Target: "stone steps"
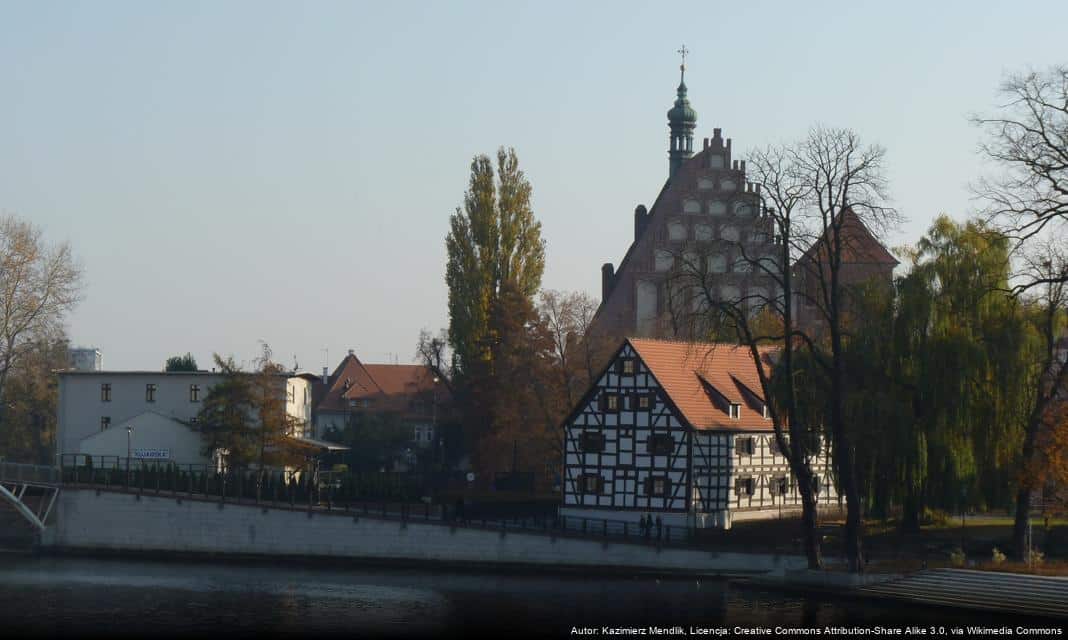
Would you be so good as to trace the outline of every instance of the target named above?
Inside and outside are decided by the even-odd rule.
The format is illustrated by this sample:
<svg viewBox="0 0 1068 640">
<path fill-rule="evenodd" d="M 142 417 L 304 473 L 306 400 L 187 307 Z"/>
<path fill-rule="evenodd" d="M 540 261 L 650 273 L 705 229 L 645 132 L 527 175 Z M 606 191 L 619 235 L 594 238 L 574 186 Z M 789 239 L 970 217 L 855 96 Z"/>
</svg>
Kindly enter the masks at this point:
<svg viewBox="0 0 1068 640">
<path fill-rule="evenodd" d="M 859 592 L 915 602 L 1023 613 L 1063 618 L 1068 618 L 1068 578 L 1038 576 L 982 571 L 947 569 L 933 569 L 915 573 L 897 580 L 861 587 Z"/>
</svg>

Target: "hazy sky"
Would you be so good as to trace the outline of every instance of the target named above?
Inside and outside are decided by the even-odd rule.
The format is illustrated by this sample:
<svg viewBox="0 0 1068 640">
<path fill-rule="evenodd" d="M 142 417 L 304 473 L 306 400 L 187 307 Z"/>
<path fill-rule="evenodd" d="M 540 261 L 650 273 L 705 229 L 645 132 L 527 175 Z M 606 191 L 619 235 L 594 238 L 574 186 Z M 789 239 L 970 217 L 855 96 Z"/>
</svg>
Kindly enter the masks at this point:
<svg viewBox="0 0 1068 640">
<path fill-rule="evenodd" d="M 168 355 L 191 351 L 203 367 L 215 351 L 248 361 L 265 339 L 281 361 L 318 371 L 328 348 L 331 369 L 349 347 L 366 360 L 410 362 L 419 330 L 447 325 L 444 240 L 450 215 L 461 202 L 472 155 L 514 145 L 530 181 L 548 252 L 544 287 L 599 293 L 600 264 L 619 261 L 631 240 L 633 208 L 653 201 L 668 172 L 666 111 L 674 100 L 680 44 L 691 49 L 686 80 L 698 117 L 697 142 L 720 126 L 740 157 L 754 147 L 799 137 L 815 122 L 851 128 L 887 148 L 891 193 L 908 221 L 887 244 L 914 242 L 940 211 L 962 217 L 975 207 L 966 186 L 984 169 L 975 151 L 980 135 L 966 118 L 997 104 L 996 87 L 1006 72 L 1068 62 L 1064 41 L 1068 2 L 681 2 L 662 3 L 584 2 L 27 2 L 0 2 L 0 209 L 42 225 L 50 241 L 70 241 L 86 270 L 85 300 L 68 320 L 73 343 L 101 348 L 106 369 L 159 368 Z"/>
</svg>

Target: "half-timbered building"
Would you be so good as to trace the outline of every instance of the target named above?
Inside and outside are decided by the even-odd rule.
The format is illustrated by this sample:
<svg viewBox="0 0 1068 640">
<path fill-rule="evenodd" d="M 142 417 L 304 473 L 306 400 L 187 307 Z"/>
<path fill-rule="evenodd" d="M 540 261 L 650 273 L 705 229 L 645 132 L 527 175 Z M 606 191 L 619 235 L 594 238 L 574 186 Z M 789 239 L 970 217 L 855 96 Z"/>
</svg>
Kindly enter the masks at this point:
<svg viewBox="0 0 1068 640">
<path fill-rule="evenodd" d="M 779 452 L 757 370 L 748 350 L 731 345 L 625 338 L 608 365 L 564 423 L 564 481 L 561 515 L 636 522 L 647 513 L 668 526 L 729 528 L 735 521 L 775 517 L 800 511 L 800 498 L 786 460 Z M 818 501 L 825 504 L 838 499 L 828 468 L 826 452 L 822 446 L 814 461 L 818 479 Z M 776 352 L 762 351 L 763 365 L 770 371 Z"/>
</svg>

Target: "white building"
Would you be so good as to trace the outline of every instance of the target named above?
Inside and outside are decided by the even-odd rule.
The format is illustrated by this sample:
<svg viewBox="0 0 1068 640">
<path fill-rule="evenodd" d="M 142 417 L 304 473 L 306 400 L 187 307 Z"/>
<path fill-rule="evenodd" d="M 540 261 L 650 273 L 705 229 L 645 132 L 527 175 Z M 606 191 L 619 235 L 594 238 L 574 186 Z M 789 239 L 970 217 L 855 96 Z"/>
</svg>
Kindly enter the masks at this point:
<svg viewBox="0 0 1068 640">
<path fill-rule="evenodd" d="M 201 453 L 202 441 L 199 433 L 188 425 L 194 421 L 209 390 L 223 379 L 222 374 L 204 371 L 190 372 L 131 371 L 88 371 L 68 370 L 58 372 L 59 388 L 57 439 L 57 455 L 81 453 L 97 456 L 110 456 L 162 460 L 178 463 L 206 463 L 211 461 Z M 279 377 L 280 390 L 286 394 L 285 412 L 304 424 L 298 437 L 306 435 L 311 423 L 311 383 L 317 378 L 311 373 L 294 373 Z"/>
<path fill-rule="evenodd" d="M 748 350 L 722 344 L 708 344 L 631 338 L 625 340 L 608 365 L 565 422 L 564 481 L 561 515 L 636 522 L 645 514 L 660 518 L 664 525 L 729 528 L 734 521 L 776 517 L 800 510 L 800 496 L 786 460 L 777 450 L 772 421 L 768 418 L 758 374 Z M 812 461 L 817 477 L 819 503 L 838 501 L 823 443 Z"/>
</svg>

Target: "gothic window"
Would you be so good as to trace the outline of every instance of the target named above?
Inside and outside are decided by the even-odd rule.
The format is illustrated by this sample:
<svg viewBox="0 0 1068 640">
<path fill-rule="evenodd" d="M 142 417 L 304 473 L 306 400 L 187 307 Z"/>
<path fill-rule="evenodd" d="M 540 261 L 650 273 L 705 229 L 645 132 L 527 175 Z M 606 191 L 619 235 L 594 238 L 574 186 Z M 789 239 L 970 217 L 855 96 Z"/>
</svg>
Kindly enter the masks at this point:
<svg viewBox="0 0 1068 640">
<path fill-rule="evenodd" d="M 701 213 L 701 206 L 699 201 L 691 199 L 689 199 L 684 202 L 683 209 L 684 213 Z"/>
<path fill-rule="evenodd" d="M 713 200 L 708 203 L 709 209 L 709 214 L 716 216 L 723 215 L 727 212 L 727 207 L 725 202 L 717 200 Z"/>
<path fill-rule="evenodd" d="M 699 178 L 698 183 L 698 190 L 710 190 L 714 189 L 715 185 L 714 179 L 706 178 Z"/>
<path fill-rule="evenodd" d="M 687 238 L 687 230 L 685 225 L 677 221 L 672 221 L 668 226 L 668 230 L 669 240 L 674 241 L 685 241 Z"/>
<path fill-rule="evenodd" d="M 732 191 L 736 188 L 736 184 L 733 180 L 729 179 L 723 179 L 720 184 L 721 189 L 727 191 Z"/>
<path fill-rule="evenodd" d="M 688 273 L 700 273 L 701 269 L 701 261 L 697 253 L 691 251 L 687 251 L 682 254 L 682 268 Z"/>
<path fill-rule="evenodd" d="M 726 273 L 726 256 L 721 254 L 716 254 L 708 257 L 708 271 L 712 273 Z"/>
<path fill-rule="evenodd" d="M 750 203 L 740 201 L 735 203 L 734 209 L 735 216 L 746 217 L 752 216 L 754 212 L 754 206 Z"/>
<path fill-rule="evenodd" d="M 740 233 L 737 227 L 730 225 L 726 225 L 721 228 L 720 236 L 722 239 L 732 242 L 738 242 L 740 238 Z"/>
<path fill-rule="evenodd" d="M 711 226 L 704 224 L 699 224 L 694 227 L 695 240 L 699 242 L 707 242 L 713 240 L 713 231 Z"/>
<path fill-rule="evenodd" d="M 661 249 L 656 251 L 655 256 L 655 270 L 659 272 L 669 271 L 674 267 L 674 257 L 670 251 Z"/>
</svg>

